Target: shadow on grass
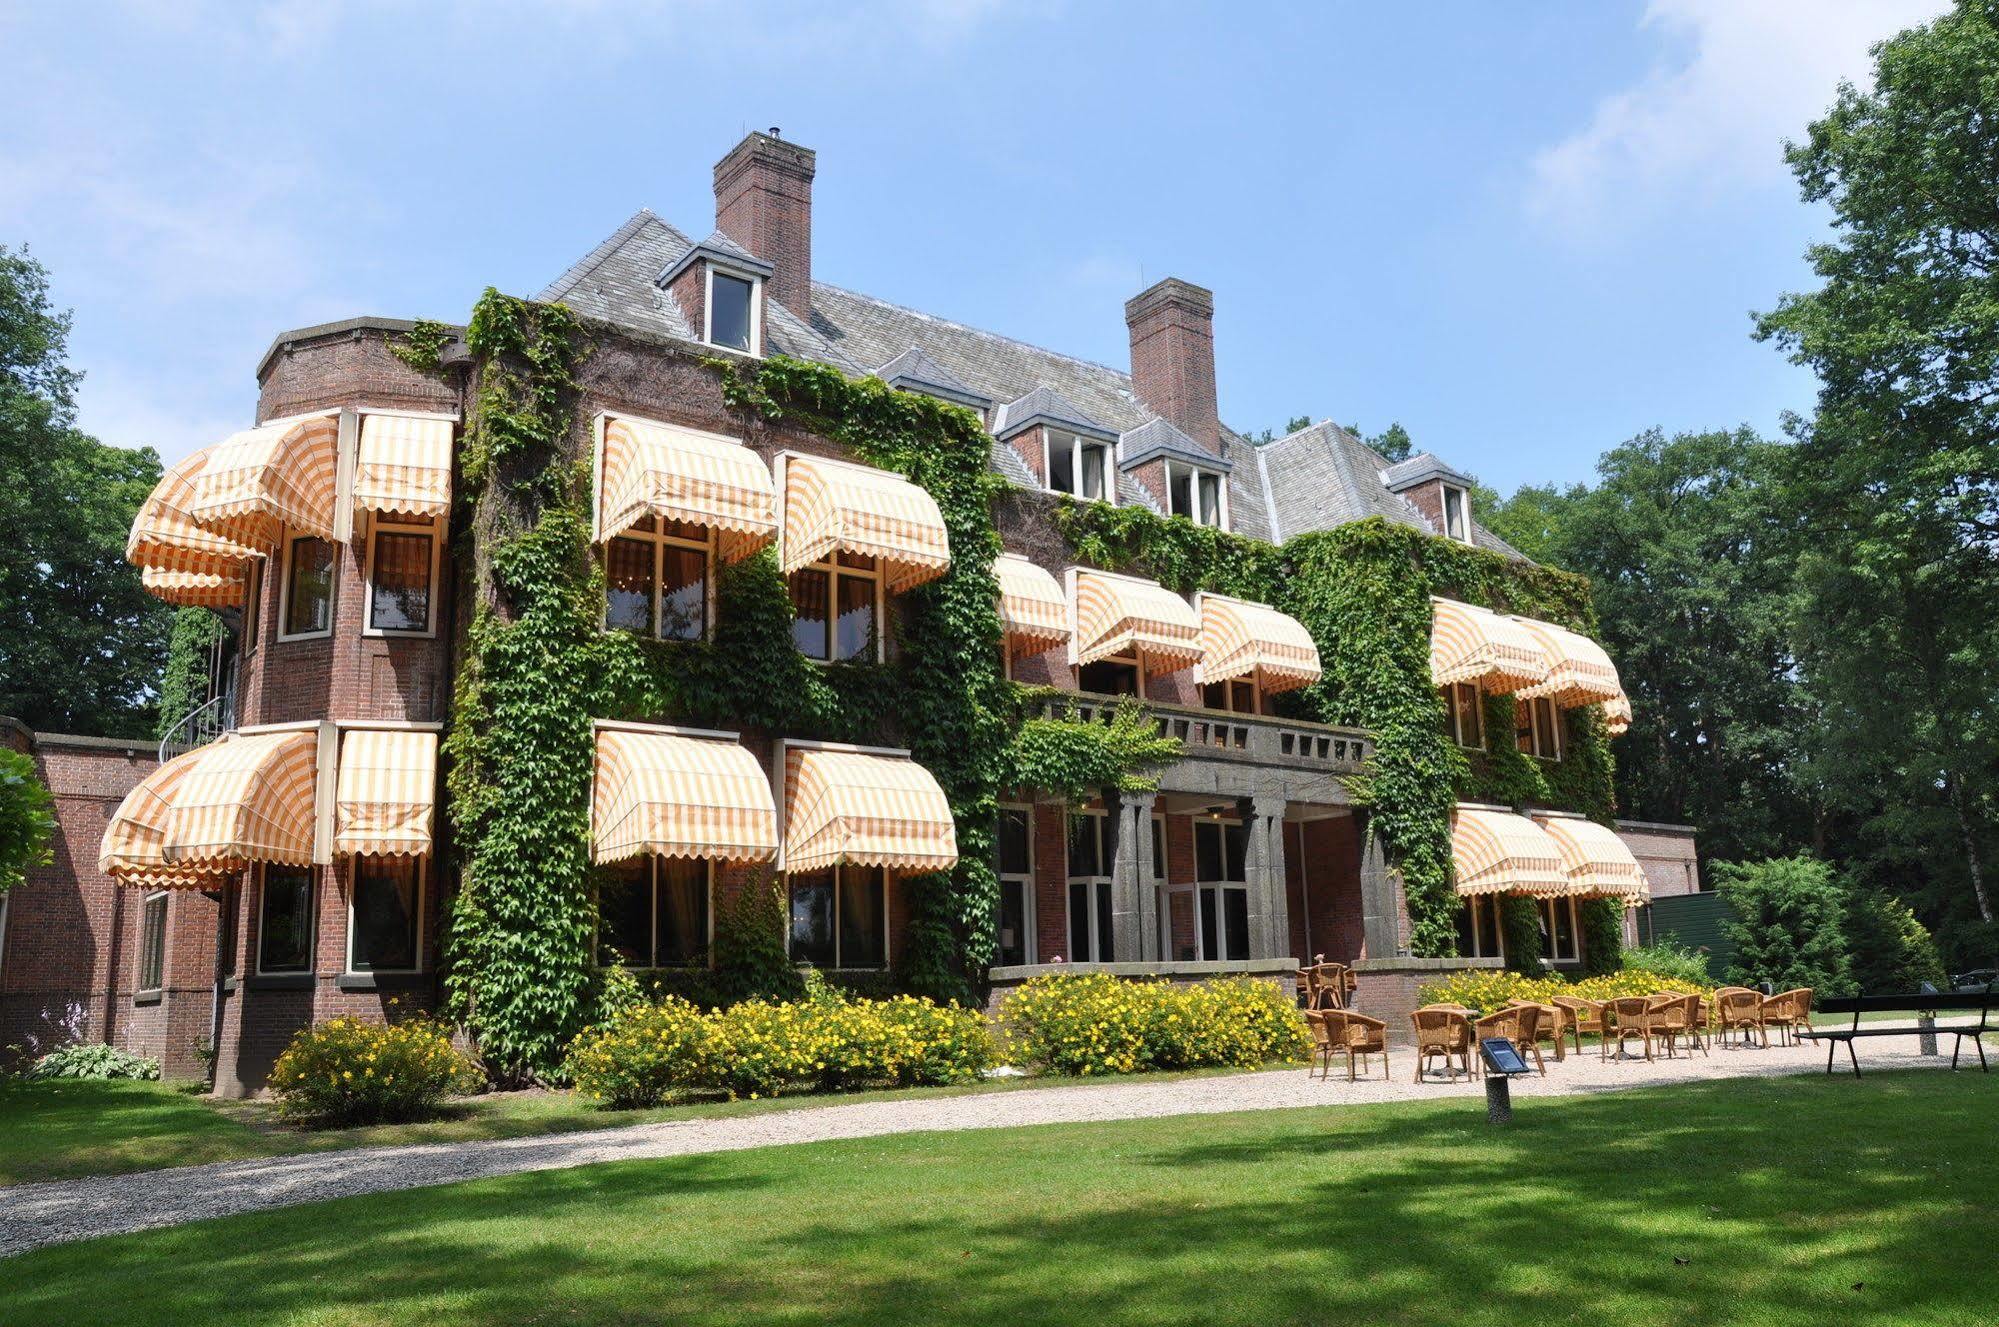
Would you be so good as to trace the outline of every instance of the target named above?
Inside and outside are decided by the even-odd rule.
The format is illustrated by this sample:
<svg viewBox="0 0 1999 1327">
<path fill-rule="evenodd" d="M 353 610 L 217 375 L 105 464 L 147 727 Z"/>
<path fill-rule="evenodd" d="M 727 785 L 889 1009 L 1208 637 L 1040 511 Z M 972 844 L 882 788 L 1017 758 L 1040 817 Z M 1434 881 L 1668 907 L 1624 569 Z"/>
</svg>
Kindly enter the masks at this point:
<svg viewBox="0 0 1999 1327">
<path fill-rule="evenodd" d="M 1999 1101 L 1990 1079 L 1884 1074 L 1866 1082 L 1736 1081 L 1579 1099 L 1523 1099 L 1511 1128 L 1487 1127 L 1476 1100 L 899 1137 L 561 1171 L 302 1208 L 45 1251 L 0 1265 L 0 1321 L 86 1322 L 114 1302 L 120 1321 L 493 1322 L 574 1321 L 827 1324 L 1288 1322 L 1717 1324 L 1986 1322 L 1998 1297 L 1993 1132 Z"/>
</svg>

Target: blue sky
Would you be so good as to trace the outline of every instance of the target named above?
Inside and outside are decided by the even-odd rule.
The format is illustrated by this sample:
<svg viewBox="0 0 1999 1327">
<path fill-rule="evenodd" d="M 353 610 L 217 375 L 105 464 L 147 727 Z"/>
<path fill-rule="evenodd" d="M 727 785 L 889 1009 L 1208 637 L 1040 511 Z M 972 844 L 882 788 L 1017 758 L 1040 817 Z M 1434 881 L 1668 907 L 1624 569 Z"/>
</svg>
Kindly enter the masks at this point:
<svg viewBox="0 0 1999 1327">
<path fill-rule="evenodd" d="M 530 295 L 642 205 L 699 234 L 712 226 L 711 164 L 749 128 L 773 125 L 819 153 L 813 257 L 818 278 L 1120 367 L 1128 358 L 1122 300 L 1171 274 L 1213 287 L 1222 413 L 1238 429 L 1277 427 L 1296 413 L 1377 428 L 1400 419 L 1418 441 L 1498 487 L 1589 479 L 1598 454 L 1644 428 L 1778 427 L 1782 411 L 1809 406 L 1812 380 L 1749 337 L 1750 313 L 1808 280 L 1801 254 L 1825 220 L 1797 200 L 1779 145 L 1829 102 L 1839 77 L 1866 78 L 1867 44 L 1937 10 L 1935 0 L 1654 0 L 1650 3 L 1198 5 L 929 0 L 486 3 L 0 3 L 0 40 L 14 78 L 0 88 L 0 243 L 31 245 L 74 314 L 83 425 L 110 441 L 177 457 L 252 421 L 255 362 L 278 330 L 361 313 L 461 320 L 486 284 Z"/>
</svg>

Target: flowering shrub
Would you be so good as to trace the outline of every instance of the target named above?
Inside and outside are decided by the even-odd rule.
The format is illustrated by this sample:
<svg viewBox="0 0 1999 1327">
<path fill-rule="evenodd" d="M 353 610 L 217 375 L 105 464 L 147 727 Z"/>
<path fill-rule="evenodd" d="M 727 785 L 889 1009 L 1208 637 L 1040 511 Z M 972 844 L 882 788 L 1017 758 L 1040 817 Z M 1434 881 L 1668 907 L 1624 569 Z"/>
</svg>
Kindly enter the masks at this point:
<svg viewBox="0 0 1999 1327">
<path fill-rule="evenodd" d="M 1545 1003 L 1557 996 L 1571 996 L 1600 1001 L 1626 996 L 1658 994 L 1668 992 L 1708 992 L 1709 983 L 1686 980 L 1680 976 L 1631 967 L 1612 974 L 1571 981 L 1559 976 L 1531 977 L 1500 970 L 1479 970 L 1454 973 L 1444 979 L 1421 987 L 1418 994 L 1425 1002 L 1458 1004 L 1485 1011 L 1499 1009 L 1512 999 L 1525 999 Z"/>
<path fill-rule="evenodd" d="M 155 1060 L 101 1043 L 76 1043 L 53 1051 L 37 1059 L 23 1076 L 33 1079 L 65 1078 L 106 1080 L 117 1079 L 156 1080 L 160 1078 L 160 1066 Z"/>
<path fill-rule="evenodd" d="M 567 1067 L 579 1090 L 616 1107 L 655 1105 L 675 1089 L 703 1089 L 756 1098 L 799 1087 L 832 1090 L 865 1086 L 945 1084 L 972 1080 L 993 1062 L 992 1038 L 980 1012 L 905 995 L 881 1001 L 850 998 L 822 984 L 801 1002 L 747 1001 L 707 1014 L 676 998 L 632 1008 L 576 1038 Z"/>
<path fill-rule="evenodd" d="M 1212 1066 L 1249 1066 L 1304 1057 L 1310 1046 L 1309 1029 L 1274 984 L 1248 979 L 1230 979 L 1181 987 L 1158 983 L 1128 981 L 1101 972 L 1051 974 L 1028 982 L 1007 998 L 1003 1012 L 1020 1057 L 1052 1072 L 1079 1076 Z"/>
<path fill-rule="evenodd" d="M 422 1016 L 385 1026 L 342 1017 L 302 1029 L 276 1061 L 269 1083 L 284 1118 L 319 1125 L 345 1125 L 408 1121 L 430 1114 L 445 1096 L 456 1090 L 471 1091 L 481 1080 L 471 1064 L 451 1047 L 445 1028 Z"/>
</svg>

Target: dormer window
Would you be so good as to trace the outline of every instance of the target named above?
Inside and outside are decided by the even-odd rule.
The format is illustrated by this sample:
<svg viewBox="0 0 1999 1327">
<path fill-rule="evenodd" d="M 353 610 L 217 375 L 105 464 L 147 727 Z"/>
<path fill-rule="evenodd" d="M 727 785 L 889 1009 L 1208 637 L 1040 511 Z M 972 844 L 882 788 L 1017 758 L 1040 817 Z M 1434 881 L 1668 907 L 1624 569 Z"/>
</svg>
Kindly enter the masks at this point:
<svg viewBox="0 0 1999 1327">
<path fill-rule="evenodd" d="M 761 325 L 757 296 L 758 279 L 722 270 L 711 264 L 707 268 L 705 341 L 716 346 L 737 350 L 752 355 L 760 355 Z"/>
<path fill-rule="evenodd" d="M 1469 523 L 1469 502 L 1466 490 L 1448 485 L 1442 485 L 1442 494 L 1445 532 L 1447 537 L 1468 544 L 1472 542 Z"/>
<path fill-rule="evenodd" d="M 1088 500 L 1116 501 L 1109 482 L 1112 472 L 1111 447 L 1109 443 L 1051 429 L 1046 432 L 1046 471 L 1050 490 Z"/>
<path fill-rule="evenodd" d="M 1170 514 L 1184 517 L 1200 525 L 1226 530 L 1226 491 L 1220 474 L 1170 459 L 1164 462 Z"/>
</svg>

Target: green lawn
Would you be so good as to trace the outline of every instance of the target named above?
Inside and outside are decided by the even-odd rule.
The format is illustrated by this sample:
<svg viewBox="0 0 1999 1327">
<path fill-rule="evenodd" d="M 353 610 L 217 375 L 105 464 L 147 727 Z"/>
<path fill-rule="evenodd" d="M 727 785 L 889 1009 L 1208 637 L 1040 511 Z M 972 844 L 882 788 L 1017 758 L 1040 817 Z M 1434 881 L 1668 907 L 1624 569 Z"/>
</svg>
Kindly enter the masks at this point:
<svg viewBox="0 0 1999 1327">
<path fill-rule="evenodd" d="M 1999 1297 L 1999 1157 L 1989 1143 L 1999 1119 L 1999 1078 L 1929 1073 L 1734 1081 L 1519 1102 L 1512 1127 L 1487 1127 L 1477 1099 L 874 1139 L 585 1168 L 352 1200 L 46 1250 L 0 1264 L 0 1322 L 67 1323 L 176 1324 L 256 1321 L 295 1324 L 514 1323 L 861 1324 L 1311 1324 L 1596 1325 L 1971 1324 L 1989 1322 Z"/>
</svg>

